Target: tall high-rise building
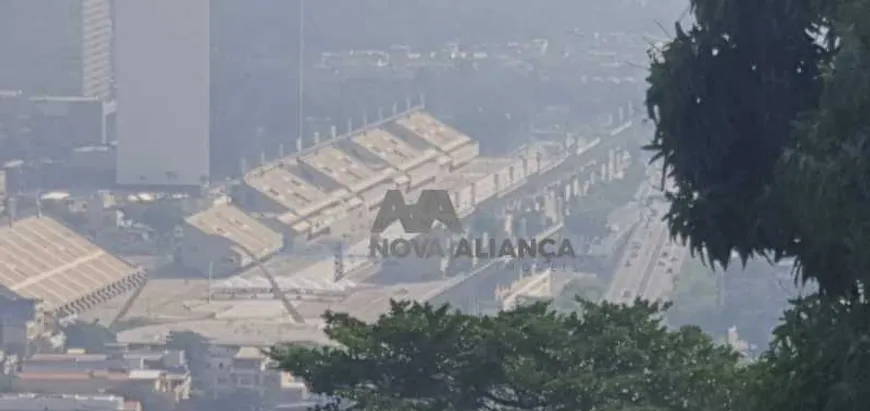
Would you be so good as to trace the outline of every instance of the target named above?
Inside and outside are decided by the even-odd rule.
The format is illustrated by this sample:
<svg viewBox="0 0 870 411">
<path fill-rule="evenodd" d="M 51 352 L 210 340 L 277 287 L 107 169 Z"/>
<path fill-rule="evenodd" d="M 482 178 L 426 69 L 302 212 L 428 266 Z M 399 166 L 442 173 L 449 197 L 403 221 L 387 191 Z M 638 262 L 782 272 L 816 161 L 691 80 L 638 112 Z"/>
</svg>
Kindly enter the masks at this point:
<svg viewBox="0 0 870 411">
<path fill-rule="evenodd" d="M 122 0 L 115 2 L 115 42 L 118 107 L 117 120 L 117 183 L 127 185 L 160 186 L 197 186 L 208 182 L 210 177 L 209 156 L 210 64 L 210 0 Z"/>
<path fill-rule="evenodd" d="M 107 100 L 111 98 L 113 73 L 112 45 L 113 27 L 111 14 L 112 0 L 1 0 L 0 5 L 0 83 L 0 89 L 22 91 L 25 95 L 91 97 Z"/>
</svg>

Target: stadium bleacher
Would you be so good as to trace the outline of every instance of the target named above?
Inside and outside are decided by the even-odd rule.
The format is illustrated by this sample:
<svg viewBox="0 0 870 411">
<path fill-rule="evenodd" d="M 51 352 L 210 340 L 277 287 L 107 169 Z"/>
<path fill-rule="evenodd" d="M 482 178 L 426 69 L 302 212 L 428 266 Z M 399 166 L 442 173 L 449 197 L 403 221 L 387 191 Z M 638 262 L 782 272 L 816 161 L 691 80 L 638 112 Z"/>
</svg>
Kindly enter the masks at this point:
<svg viewBox="0 0 870 411">
<path fill-rule="evenodd" d="M 76 314 L 127 291 L 145 279 L 141 270 L 126 263 L 106 252 L 61 223 L 49 217 L 40 216 L 21 219 L 0 227 L 0 285 L 23 298 L 42 300 L 46 311 L 62 315 Z"/>
</svg>

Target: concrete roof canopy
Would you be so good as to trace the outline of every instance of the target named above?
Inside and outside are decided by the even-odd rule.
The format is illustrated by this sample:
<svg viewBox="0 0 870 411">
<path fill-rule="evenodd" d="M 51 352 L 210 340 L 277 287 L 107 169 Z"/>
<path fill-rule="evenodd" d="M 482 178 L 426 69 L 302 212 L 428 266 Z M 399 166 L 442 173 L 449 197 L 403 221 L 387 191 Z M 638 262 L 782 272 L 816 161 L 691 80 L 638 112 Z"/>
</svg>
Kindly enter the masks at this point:
<svg viewBox="0 0 870 411">
<path fill-rule="evenodd" d="M 416 112 L 411 114 L 406 118 L 396 120 L 396 124 L 412 133 L 425 141 L 434 148 L 437 148 L 443 152 L 450 152 L 457 148 L 473 141 L 470 137 L 450 127 L 428 114 L 421 112 Z"/>
<path fill-rule="evenodd" d="M 10 226 L 0 227 L 0 284 L 21 297 L 43 300 L 47 311 L 54 310 L 136 273 L 138 269 L 109 254 L 59 222 L 49 217 L 31 217 L 16 221 Z"/>
<path fill-rule="evenodd" d="M 187 218 L 186 223 L 209 235 L 218 235 L 227 239 L 243 249 L 258 256 L 263 257 L 272 253 L 276 246 L 280 248 L 283 244 L 283 235 L 274 231 L 236 207 L 231 205 L 218 205 Z"/>
<path fill-rule="evenodd" d="M 247 185 L 299 216 L 305 216 L 333 199 L 333 195 L 306 180 L 283 167 L 271 167 L 273 168 L 255 170 L 246 174 L 244 180 Z"/>
</svg>

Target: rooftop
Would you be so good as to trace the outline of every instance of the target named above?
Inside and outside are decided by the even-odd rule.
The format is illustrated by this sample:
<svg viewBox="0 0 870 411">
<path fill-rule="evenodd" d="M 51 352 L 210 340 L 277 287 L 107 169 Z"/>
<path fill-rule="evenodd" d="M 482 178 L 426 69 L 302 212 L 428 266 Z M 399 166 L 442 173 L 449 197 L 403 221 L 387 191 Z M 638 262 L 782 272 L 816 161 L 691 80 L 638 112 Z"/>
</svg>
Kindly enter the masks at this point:
<svg viewBox="0 0 870 411">
<path fill-rule="evenodd" d="M 377 157 L 382 161 L 400 170 L 405 171 L 422 162 L 433 159 L 438 156 L 437 151 L 433 150 L 419 151 L 404 141 L 382 129 L 374 129 L 365 131 L 358 135 L 352 138 L 352 142 Z"/>
<path fill-rule="evenodd" d="M 273 231 L 235 206 L 229 205 L 218 205 L 189 217 L 185 220 L 187 224 L 209 235 L 217 235 L 228 239 L 235 245 L 242 248 L 242 254 L 247 254 L 247 251 L 259 257 L 263 257 L 272 253 L 276 248 L 280 248 L 283 244 L 283 236 L 279 233 Z"/>
<path fill-rule="evenodd" d="M 48 217 L 32 217 L 16 221 L 13 225 L 0 227 L 0 284 L 22 297 L 43 300 L 47 311 L 51 311 L 137 272 L 136 268 L 107 253 L 62 224 Z"/>
<path fill-rule="evenodd" d="M 322 173 L 338 184 L 346 188 L 351 191 L 357 191 L 358 186 L 371 178 L 376 176 L 377 172 L 361 161 L 334 147 L 328 146 L 306 155 L 299 158 L 300 162 L 306 164 Z"/>
<path fill-rule="evenodd" d="M 463 134 L 439 121 L 430 115 L 422 112 L 415 112 L 404 118 L 398 119 L 395 123 L 416 135 L 425 141 L 433 147 L 445 152 L 449 152 L 472 141 L 467 135 Z"/>
<path fill-rule="evenodd" d="M 122 409 L 125 403 L 122 397 L 111 395 L 48 394 L 26 393 L 17 393 L 15 394 L 0 394 L 0 410 L 7 411 L 36 410 L 53 410 L 72 409 L 91 410 L 93 411 L 110 410 L 114 411 Z"/>
<path fill-rule="evenodd" d="M 303 217 L 334 201 L 335 196 L 328 193 L 290 171 L 287 167 L 276 166 L 268 169 L 257 169 L 246 174 L 244 180 L 246 184 L 295 214 Z"/>
<path fill-rule="evenodd" d="M 341 301 L 293 301 L 296 307 L 306 320 L 306 324 L 296 324 L 291 322 L 279 301 L 241 299 L 233 301 L 214 301 L 210 303 L 201 302 L 197 307 L 190 301 L 184 301 L 188 315 L 184 317 L 172 315 L 173 320 L 124 330 L 118 334 L 118 341 L 129 343 L 161 343 L 171 331 L 195 331 L 219 344 L 266 347 L 283 342 L 326 344 L 330 343 L 324 334 L 321 316 L 327 310 L 346 312 L 365 321 L 374 321 L 389 309 L 389 300 L 426 300 L 440 293 L 449 281 L 438 282 L 399 284 L 391 286 L 361 285 L 353 294 Z M 178 313 L 182 311 L 171 307 L 183 304 L 177 300 L 173 302 L 163 302 L 157 309 Z M 170 317 L 154 313 L 162 318 Z"/>
</svg>

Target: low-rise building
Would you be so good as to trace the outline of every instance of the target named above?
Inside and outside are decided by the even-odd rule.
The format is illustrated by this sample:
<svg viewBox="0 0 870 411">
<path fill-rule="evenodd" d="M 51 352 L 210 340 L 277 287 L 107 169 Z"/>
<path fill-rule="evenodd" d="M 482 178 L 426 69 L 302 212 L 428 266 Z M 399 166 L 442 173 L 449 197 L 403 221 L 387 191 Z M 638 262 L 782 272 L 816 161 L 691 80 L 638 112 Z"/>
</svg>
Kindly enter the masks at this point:
<svg viewBox="0 0 870 411">
<path fill-rule="evenodd" d="M 20 389 L 26 391 L 61 394 L 65 393 L 96 394 L 116 390 L 135 388 L 162 395 L 173 401 L 181 401 L 190 397 L 191 385 L 191 376 L 182 352 L 169 350 L 160 352 L 118 352 L 110 354 L 38 354 L 20 362 L 16 376 Z"/>
<path fill-rule="evenodd" d="M 6 394 L 0 395 L 0 411 L 65 411 L 76 410 L 99 411 L 141 411 L 141 406 L 137 403 L 126 402 L 123 397 L 111 395 L 53 395 L 30 393 L 20 393 L 18 394 Z"/>
<path fill-rule="evenodd" d="M 288 396 L 304 396 L 305 386 L 288 373 L 274 369 L 271 361 L 259 347 L 244 347 L 212 346 L 209 359 L 210 379 L 207 383 L 213 396 L 217 397 L 241 390 L 247 390 L 256 392 L 263 396 L 274 398 L 280 398 Z"/>
<path fill-rule="evenodd" d="M 43 306 L 38 300 L 22 298 L 7 288 L 0 285 L 0 350 L 21 355 L 26 354 L 29 344 L 45 332 Z"/>
</svg>

